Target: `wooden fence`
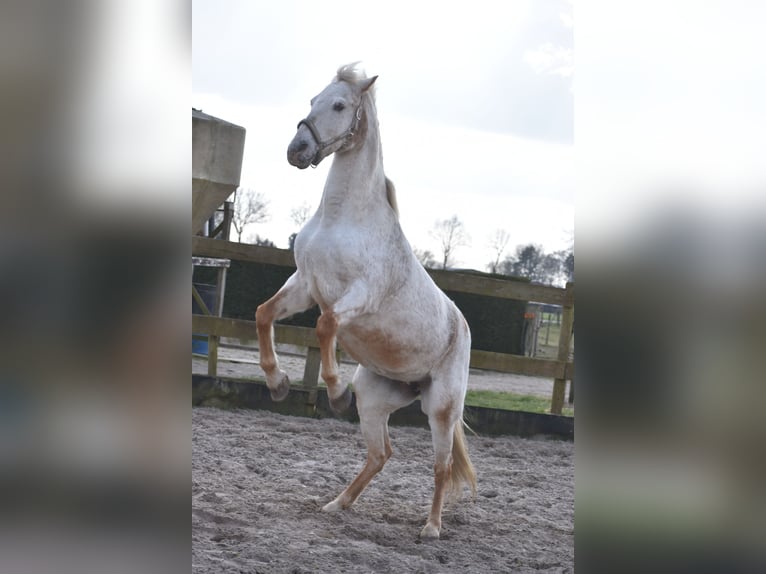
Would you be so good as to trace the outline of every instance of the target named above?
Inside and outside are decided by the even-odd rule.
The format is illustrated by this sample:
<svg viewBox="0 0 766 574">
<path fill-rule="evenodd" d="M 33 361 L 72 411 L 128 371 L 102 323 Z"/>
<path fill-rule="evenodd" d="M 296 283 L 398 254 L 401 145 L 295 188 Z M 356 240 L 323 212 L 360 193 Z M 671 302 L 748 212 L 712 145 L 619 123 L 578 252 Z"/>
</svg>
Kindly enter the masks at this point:
<svg viewBox="0 0 766 574">
<path fill-rule="evenodd" d="M 551 414 L 561 414 L 565 397 L 566 381 L 574 379 L 574 363 L 569 361 L 570 347 L 574 317 L 574 283 L 569 283 L 565 289 L 524 283 L 438 270 L 427 271 L 442 290 L 469 293 L 493 297 L 560 305 L 563 309 L 557 359 L 551 360 L 477 350 L 471 350 L 471 368 L 502 372 L 553 378 L 554 383 L 551 400 Z M 192 255 L 196 256 L 238 260 L 296 268 L 291 251 L 199 237 L 192 237 Z M 254 321 L 199 315 L 192 315 L 192 332 L 209 334 L 209 376 L 216 376 L 218 342 L 221 337 L 256 339 L 257 333 Z M 308 348 L 303 384 L 315 398 L 320 366 L 319 344 L 313 328 L 274 324 L 276 342 L 302 346 Z"/>
</svg>

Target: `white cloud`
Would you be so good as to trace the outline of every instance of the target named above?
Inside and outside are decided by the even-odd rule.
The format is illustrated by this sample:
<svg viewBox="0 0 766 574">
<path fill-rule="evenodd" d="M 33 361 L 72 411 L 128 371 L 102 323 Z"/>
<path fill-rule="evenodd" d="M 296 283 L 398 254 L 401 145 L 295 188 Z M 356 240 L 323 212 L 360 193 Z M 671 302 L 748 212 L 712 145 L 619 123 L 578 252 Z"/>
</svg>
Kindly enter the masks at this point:
<svg viewBox="0 0 766 574">
<path fill-rule="evenodd" d="M 681 205 L 718 215 L 730 209 L 745 209 L 749 215 L 766 213 L 766 165 L 762 159 L 766 141 L 766 117 L 763 113 L 766 85 L 763 74 L 753 72 L 762 69 L 763 40 L 762 23 L 766 17 L 764 5 L 723 2 L 686 2 L 643 2 L 627 8 L 608 2 L 578 4 L 578 66 L 576 107 L 579 223 L 589 234 L 620 235 L 633 222 L 668 205 Z"/>
<path fill-rule="evenodd" d="M 573 53 L 572 49 L 554 45 L 550 43 L 546 43 L 533 50 L 527 50 L 524 54 L 524 60 L 532 69 L 535 73 L 542 74 L 558 75 L 565 78 L 571 77 L 573 73 Z"/>
<path fill-rule="evenodd" d="M 573 0 L 566 0 L 567 7 L 567 11 L 559 13 L 559 17 L 564 27 L 568 29 L 572 29 L 574 25 L 573 14 Z"/>
</svg>

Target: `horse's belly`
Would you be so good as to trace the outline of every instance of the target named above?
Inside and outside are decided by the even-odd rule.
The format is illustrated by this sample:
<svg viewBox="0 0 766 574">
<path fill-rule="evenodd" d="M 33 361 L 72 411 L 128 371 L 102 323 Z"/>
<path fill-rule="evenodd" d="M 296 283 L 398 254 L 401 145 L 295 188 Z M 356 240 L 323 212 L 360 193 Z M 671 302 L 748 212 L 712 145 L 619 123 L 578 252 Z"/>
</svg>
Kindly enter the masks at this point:
<svg viewBox="0 0 766 574">
<path fill-rule="evenodd" d="M 422 379 L 430 370 L 429 353 L 414 341 L 404 337 L 399 338 L 382 329 L 376 328 L 352 327 L 351 326 L 338 333 L 338 340 L 342 348 L 353 358 L 362 365 L 372 371 L 392 379 L 406 381 L 413 381 Z"/>
</svg>

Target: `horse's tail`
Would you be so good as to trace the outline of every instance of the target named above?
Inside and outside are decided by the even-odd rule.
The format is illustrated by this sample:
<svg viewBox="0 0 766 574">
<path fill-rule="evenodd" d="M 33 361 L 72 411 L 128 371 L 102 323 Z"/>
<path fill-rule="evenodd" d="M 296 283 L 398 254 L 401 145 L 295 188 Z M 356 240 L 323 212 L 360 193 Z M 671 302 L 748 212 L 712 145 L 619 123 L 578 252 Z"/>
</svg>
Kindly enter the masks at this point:
<svg viewBox="0 0 766 574">
<path fill-rule="evenodd" d="M 386 187 L 387 200 L 390 205 L 398 218 L 399 216 L 398 203 L 397 203 L 395 187 L 392 181 L 386 177 L 385 181 Z"/>
<path fill-rule="evenodd" d="M 452 458 L 451 482 L 450 489 L 450 499 L 458 499 L 462 493 L 462 488 L 464 484 L 470 487 L 473 497 L 475 498 L 477 491 L 476 473 L 468 454 L 463 427 L 462 419 L 455 424 L 453 437 Z"/>
</svg>

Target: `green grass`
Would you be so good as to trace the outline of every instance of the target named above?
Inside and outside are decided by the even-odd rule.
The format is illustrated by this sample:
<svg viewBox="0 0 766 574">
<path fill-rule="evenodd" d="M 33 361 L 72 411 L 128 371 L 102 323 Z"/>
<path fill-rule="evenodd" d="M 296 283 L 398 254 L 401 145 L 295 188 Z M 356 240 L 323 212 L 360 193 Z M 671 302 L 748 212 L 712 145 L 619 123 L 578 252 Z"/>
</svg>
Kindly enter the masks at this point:
<svg viewBox="0 0 766 574">
<path fill-rule="evenodd" d="M 513 393 L 483 390 L 468 390 L 466 395 L 465 404 L 467 405 L 506 410 L 511 410 L 546 414 L 550 414 L 550 399 L 531 395 L 522 395 Z M 562 415 L 567 416 L 574 416 L 573 408 L 563 406 Z M 235 380 L 253 382 L 252 378 L 229 377 Z M 302 386 L 302 380 L 291 381 L 292 386 Z M 320 379 L 319 387 L 324 388 L 325 384 Z M 262 383 L 266 381 L 261 378 L 255 378 Z M 199 358 L 206 358 L 204 355 Z M 353 386 L 349 385 L 353 391 Z"/>
<path fill-rule="evenodd" d="M 520 395 L 512 393 L 481 390 L 468 390 L 465 402 L 467 405 L 506 410 L 512 410 L 548 414 L 550 411 L 550 399 L 528 395 Z M 566 416 L 573 416 L 573 409 L 566 407 L 562 409 L 562 414 Z"/>
</svg>

